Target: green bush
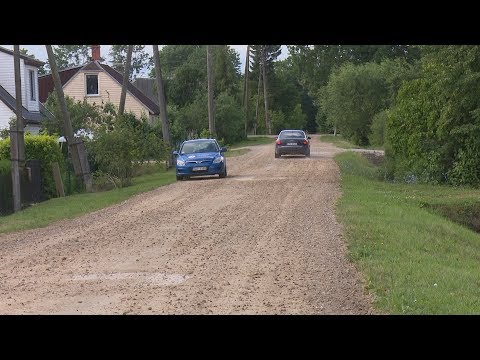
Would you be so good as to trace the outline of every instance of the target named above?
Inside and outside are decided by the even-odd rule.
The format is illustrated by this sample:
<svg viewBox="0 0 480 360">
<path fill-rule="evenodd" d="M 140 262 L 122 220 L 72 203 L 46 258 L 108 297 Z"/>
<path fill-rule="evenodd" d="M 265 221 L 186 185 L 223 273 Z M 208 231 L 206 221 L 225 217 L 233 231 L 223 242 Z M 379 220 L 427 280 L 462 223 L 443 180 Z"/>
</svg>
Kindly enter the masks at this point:
<svg viewBox="0 0 480 360">
<path fill-rule="evenodd" d="M 111 130 L 105 127 L 95 132 L 94 139 L 86 144 L 92 165 L 92 170 L 95 174 L 95 181 L 98 189 L 102 190 L 108 188 L 109 186 L 122 187 L 130 185 L 132 177 L 135 175 L 135 169 L 143 163 L 151 161 L 157 162 L 165 160 L 168 155 L 168 148 L 164 145 L 161 133 L 161 129 L 159 125 L 150 125 L 146 119 L 142 119 L 138 120 L 132 113 L 127 113 L 116 118 Z"/>
<path fill-rule="evenodd" d="M 225 92 L 221 92 L 215 100 L 215 126 L 218 139 L 224 139 L 225 143 L 229 144 L 237 142 L 245 138 L 244 126 L 245 120 L 245 114 L 243 109 L 233 96 L 229 95 Z"/>
<path fill-rule="evenodd" d="M 422 59 L 422 72 L 420 78 L 406 82 L 401 86 L 394 106 L 388 115 L 387 128 L 387 140 L 391 149 L 394 172 L 397 179 L 407 178 L 434 184 L 445 183 L 457 186 L 480 186 L 480 144 L 478 140 L 480 136 L 480 98 L 477 93 L 480 85 L 480 46 L 441 46 L 431 49 Z"/>
<path fill-rule="evenodd" d="M 35 159 L 41 161 L 41 174 L 42 178 L 44 195 L 48 198 L 56 196 L 56 190 L 52 172 L 51 164 L 54 162 L 58 162 L 62 173 L 65 169 L 64 158 L 60 149 L 56 136 L 42 135 L 37 135 L 25 134 L 25 159 L 26 161 Z M 0 160 L 10 159 L 10 139 L 0 140 Z"/>
<path fill-rule="evenodd" d="M 374 116 L 372 121 L 371 128 L 371 132 L 369 136 L 369 141 L 371 145 L 379 146 L 383 146 L 384 142 L 385 125 L 387 120 L 387 110 L 378 113 Z"/>
<path fill-rule="evenodd" d="M 272 131 L 275 134 L 277 134 L 282 130 L 287 128 L 285 116 L 285 115 L 281 110 L 279 111 L 271 111 L 271 115 Z"/>
</svg>

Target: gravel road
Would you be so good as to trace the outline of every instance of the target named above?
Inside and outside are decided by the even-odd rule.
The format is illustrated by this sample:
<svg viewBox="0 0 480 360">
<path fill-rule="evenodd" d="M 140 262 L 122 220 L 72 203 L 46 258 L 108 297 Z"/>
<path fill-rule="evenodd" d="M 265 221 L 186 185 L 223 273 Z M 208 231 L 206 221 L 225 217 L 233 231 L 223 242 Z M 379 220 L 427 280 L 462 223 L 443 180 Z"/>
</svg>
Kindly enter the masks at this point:
<svg viewBox="0 0 480 360">
<path fill-rule="evenodd" d="M 334 205 L 340 194 L 340 171 L 331 157 L 341 149 L 319 141 L 319 136 L 312 136 L 311 158 L 295 157 L 274 158 L 273 144 L 255 146 L 245 155 L 228 159 L 228 177 L 195 179 L 174 183 L 137 196 L 120 204 L 71 220 L 60 221 L 45 228 L 0 235 L 0 314 L 372 314 L 371 299 L 365 294 L 359 274 L 347 258 L 341 227 L 335 219 Z"/>
</svg>

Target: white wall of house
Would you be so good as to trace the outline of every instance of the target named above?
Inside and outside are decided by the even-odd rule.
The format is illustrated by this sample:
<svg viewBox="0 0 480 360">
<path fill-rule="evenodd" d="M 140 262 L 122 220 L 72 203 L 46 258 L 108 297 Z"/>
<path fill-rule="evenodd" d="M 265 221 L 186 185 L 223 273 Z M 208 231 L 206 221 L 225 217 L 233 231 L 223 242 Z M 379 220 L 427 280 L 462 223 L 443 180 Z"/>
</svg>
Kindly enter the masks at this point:
<svg viewBox="0 0 480 360">
<path fill-rule="evenodd" d="M 103 71 L 99 72 L 82 72 L 80 71 L 66 83 L 63 88 L 65 94 L 79 101 L 86 99 L 88 103 L 93 104 L 102 105 L 108 102 L 115 104 L 118 108 L 120 101 L 122 86 L 107 73 Z M 148 117 L 149 112 L 147 107 L 128 92 L 127 92 L 125 104 L 125 111 L 130 111 L 139 117 L 143 114 Z M 87 74 L 98 74 L 98 78 L 99 96 L 86 96 L 86 84 L 85 75 Z"/>
<path fill-rule="evenodd" d="M 14 58 L 12 55 L 2 52 L 0 52 L 0 85 L 3 87 L 15 98 L 15 87 Z M 26 106 L 25 75 L 25 67 L 24 60 L 20 58 L 20 72 L 21 76 L 22 96 L 22 105 Z M 38 86 L 38 80 L 37 83 Z"/>
<path fill-rule="evenodd" d="M 0 100 L 0 129 L 10 128 L 9 127 L 10 118 L 15 116 L 15 114 L 8 106 L 4 104 L 4 102 Z"/>
<path fill-rule="evenodd" d="M 25 107 L 30 111 L 35 112 L 39 112 L 39 101 L 38 78 L 38 68 L 31 66 L 27 65 L 25 68 L 24 78 L 25 80 L 25 84 L 22 83 L 22 88 L 25 92 L 22 97 L 26 99 L 26 102 L 22 103 L 24 107 Z M 33 101 L 32 99 L 31 84 L 30 75 L 30 71 L 34 72 L 33 73 L 33 82 L 34 80 L 33 89 Z"/>
</svg>

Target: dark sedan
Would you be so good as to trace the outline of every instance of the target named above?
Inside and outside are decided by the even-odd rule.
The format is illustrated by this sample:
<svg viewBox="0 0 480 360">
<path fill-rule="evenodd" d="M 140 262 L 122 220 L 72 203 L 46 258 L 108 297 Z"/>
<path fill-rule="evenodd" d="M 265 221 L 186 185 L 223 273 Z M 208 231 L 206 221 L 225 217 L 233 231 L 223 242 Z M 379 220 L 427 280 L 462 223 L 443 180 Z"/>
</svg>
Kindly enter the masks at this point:
<svg viewBox="0 0 480 360">
<path fill-rule="evenodd" d="M 276 141 L 275 150 L 275 158 L 278 158 L 283 155 L 305 155 L 306 157 L 310 157 L 310 137 L 306 135 L 303 130 L 284 130 L 279 133 Z"/>
</svg>

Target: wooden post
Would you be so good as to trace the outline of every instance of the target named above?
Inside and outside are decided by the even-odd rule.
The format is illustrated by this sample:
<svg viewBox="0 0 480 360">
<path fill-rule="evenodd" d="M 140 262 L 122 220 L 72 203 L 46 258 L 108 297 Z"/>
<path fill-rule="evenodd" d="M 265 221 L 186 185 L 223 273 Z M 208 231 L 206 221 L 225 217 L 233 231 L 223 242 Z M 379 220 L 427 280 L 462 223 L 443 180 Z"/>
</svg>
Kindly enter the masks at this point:
<svg viewBox="0 0 480 360">
<path fill-rule="evenodd" d="M 13 209 L 15 213 L 21 210 L 21 198 L 20 175 L 20 170 L 18 154 L 18 133 L 15 128 L 12 127 L 10 131 L 10 136 L 11 144 L 10 148 L 11 154 L 11 165 L 12 179 L 13 201 Z"/>
<path fill-rule="evenodd" d="M 19 166 L 21 170 L 25 167 L 25 153 L 24 130 L 24 125 L 22 111 L 22 97 L 21 78 L 20 55 L 19 45 L 14 45 L 14 69 L 15 79 L 16 113 L 16 127 L 17 135 L 16 139 L 17 147 L 17 155 Z"/>
<path fill-rule="evenodd" d="M 89 165 L 87 153 L 85 147 L 84 141 L 80 139 L 77 143 L 77 149 L 80 156 L 80 161 L 82 172 L 82 174 L 84 182 L 86 189 L 87 192 L 92 192 L 93 190 L 93 180 Z"/>
<path fill-rule="evenodd" d="M 65 195 L 64 188 L 62 180 L 59 166 L 58 162 L 53 162 L 52 165 L 53 175 L 55 183 L 58 198 L 59 197 L 65 197 Z"/>
</svg>

